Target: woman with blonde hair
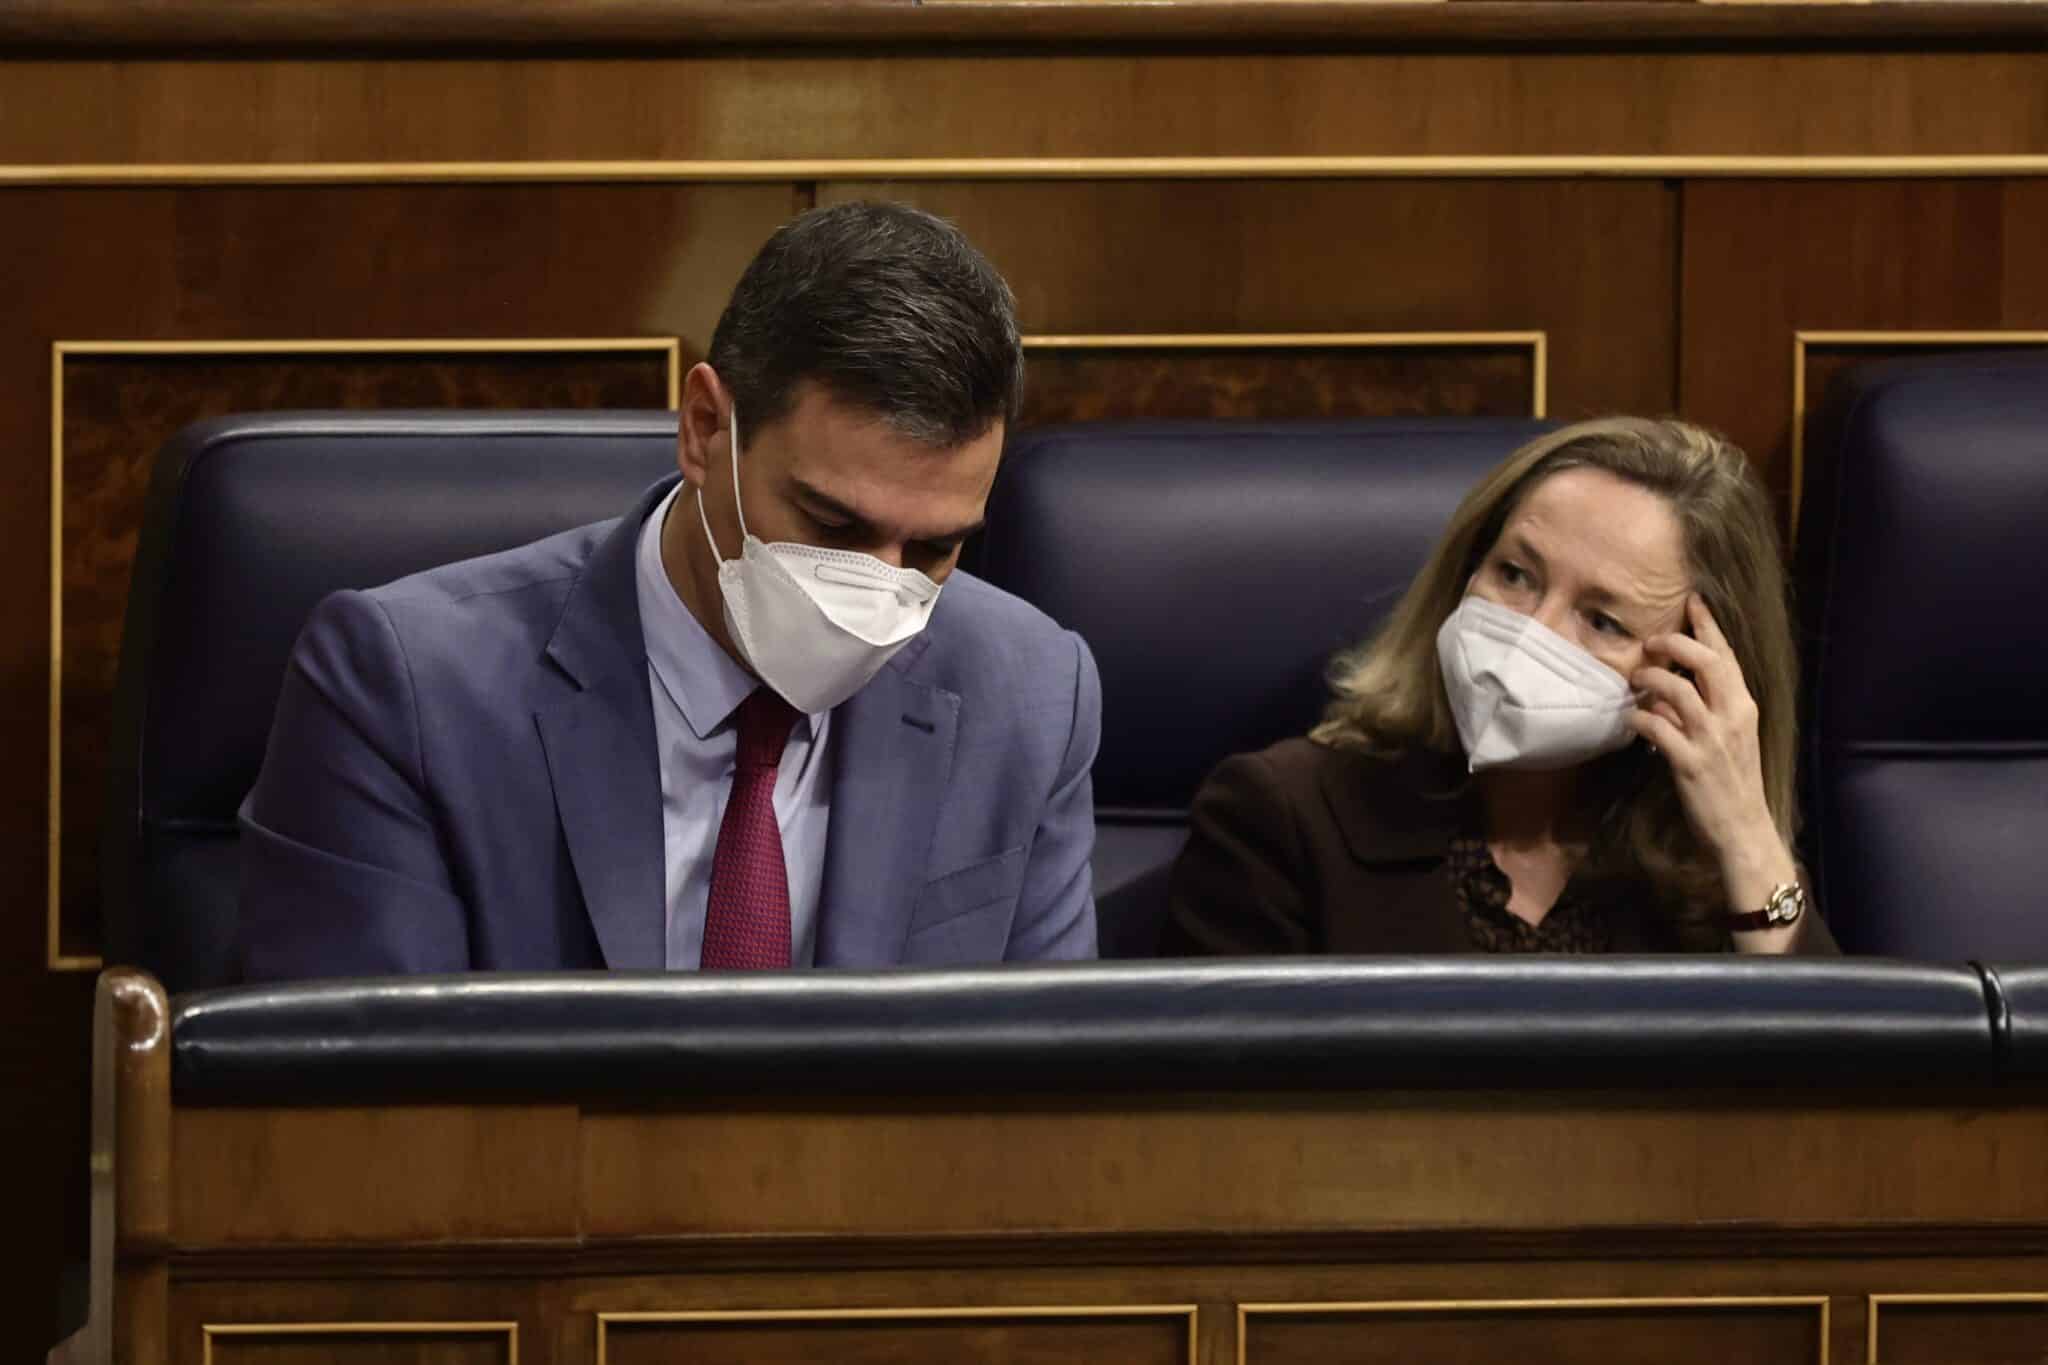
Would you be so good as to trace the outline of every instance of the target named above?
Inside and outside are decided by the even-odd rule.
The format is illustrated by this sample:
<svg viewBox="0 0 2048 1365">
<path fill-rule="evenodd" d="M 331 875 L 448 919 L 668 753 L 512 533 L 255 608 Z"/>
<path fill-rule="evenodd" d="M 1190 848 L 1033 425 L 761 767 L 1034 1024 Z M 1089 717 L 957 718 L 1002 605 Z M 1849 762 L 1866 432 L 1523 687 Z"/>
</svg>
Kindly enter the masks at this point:
<svg viewBox="0 0 2048 1365">
<path fill-rule="evenodd" d="M 1190 841 L 1171 873 L 1168 954 L 1733 950 L 1764 954 L 1838 951 L 1807 899 L 1793 856 L 1796 656 L 1770 502 L 1739 448 L 1681 421 L 1613 418 L 1561 428 L 1517 450 L 1463 499 L 1435 550 L 1380 632 L 1333 667 L 1334 699 L 1311 734 L 1221 763 L 1196 796 Z"/>
</svg>

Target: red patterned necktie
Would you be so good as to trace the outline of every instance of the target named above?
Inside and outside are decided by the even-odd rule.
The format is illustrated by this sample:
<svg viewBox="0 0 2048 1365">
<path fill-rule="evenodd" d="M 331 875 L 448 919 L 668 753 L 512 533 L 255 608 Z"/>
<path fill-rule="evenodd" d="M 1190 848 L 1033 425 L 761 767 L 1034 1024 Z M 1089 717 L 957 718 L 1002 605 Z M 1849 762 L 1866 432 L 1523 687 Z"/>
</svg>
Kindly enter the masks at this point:
<svg viewBox="0 0 2048 1365">
<path fill-rule="evenodd" d="M 704 969 L 773 969 L 791 966 L 791 928 L 787 872 L 773 798 L 780 758 L 799 713 L 765 685 L 748 696 L 737 709 L 737 765 L 715 848 L 700 962 Z"/>
</svg>

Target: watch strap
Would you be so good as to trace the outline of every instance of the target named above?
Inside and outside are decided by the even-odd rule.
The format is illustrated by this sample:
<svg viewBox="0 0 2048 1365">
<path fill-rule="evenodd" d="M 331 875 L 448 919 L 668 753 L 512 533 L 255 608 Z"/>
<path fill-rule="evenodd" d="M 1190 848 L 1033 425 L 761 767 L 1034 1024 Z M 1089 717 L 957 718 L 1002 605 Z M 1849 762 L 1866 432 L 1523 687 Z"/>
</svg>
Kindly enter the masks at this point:
<svg viewBox="0 0 2048 1365">
<path fill-rule="evenodd" d="M 1731 931 L 1747 932 L 1782 927 L 1796 923 L 1805 913 L 1806 899 L 1803 887 L 1796 882 L 1781 884 L 1774 888 L 1762 909 L 1728 916 L 1724 922 Z"/>
</svg>

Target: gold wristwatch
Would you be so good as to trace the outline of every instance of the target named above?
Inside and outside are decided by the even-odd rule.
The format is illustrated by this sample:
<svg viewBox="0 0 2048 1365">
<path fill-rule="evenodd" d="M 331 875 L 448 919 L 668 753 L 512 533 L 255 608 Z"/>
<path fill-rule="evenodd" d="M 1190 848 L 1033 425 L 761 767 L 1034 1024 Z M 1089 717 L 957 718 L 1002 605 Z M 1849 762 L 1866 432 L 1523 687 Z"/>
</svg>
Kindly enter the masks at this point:
<svg viewBox="0 0 2048 1365">
<path fill-rule="evenodd" d="M 1724 922 L 1731 931 L 1748 932 L 1789 926 L 1799 921 L 1806 910 L 1806 897 L 1803 887 L 1796 882 L 1777 885 L 1772 891 L 1761 910 L 1730 915 Z"/>
</svg>

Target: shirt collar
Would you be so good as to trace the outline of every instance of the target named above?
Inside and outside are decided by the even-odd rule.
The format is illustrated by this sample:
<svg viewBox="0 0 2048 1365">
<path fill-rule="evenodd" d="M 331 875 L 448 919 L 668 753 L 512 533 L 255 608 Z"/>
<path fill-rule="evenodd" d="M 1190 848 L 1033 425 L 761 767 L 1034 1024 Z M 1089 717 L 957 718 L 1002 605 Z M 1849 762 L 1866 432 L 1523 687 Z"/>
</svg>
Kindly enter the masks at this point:
<svg viewBox="0 0 2048 1365">
<path fill-rule="evenodd" d="M 644 646 L 657 679 L 695 737 L 702 741 L 727 723 L 739 705 L 760 683 L 719 645 L 677 594 L 661 559 L 661 534 L 667 515 L 689 485 L 680 480 L 646 518 L 638 540 L 636 566 L 636 584 Z M 806 717 L 811 735 L 815 737 L 824 715 Z"/>
</svg>

